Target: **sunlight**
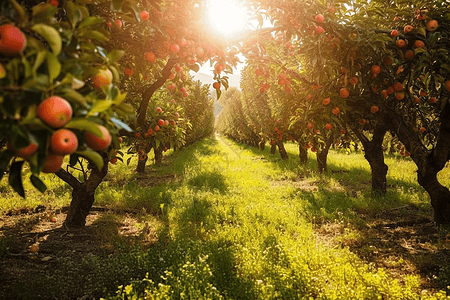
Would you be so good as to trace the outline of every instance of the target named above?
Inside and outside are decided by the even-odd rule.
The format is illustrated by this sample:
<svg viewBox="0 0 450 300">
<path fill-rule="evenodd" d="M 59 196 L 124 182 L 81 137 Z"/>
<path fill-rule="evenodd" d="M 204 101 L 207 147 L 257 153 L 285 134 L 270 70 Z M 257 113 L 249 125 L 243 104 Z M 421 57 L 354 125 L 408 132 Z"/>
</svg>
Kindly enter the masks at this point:
<svg viewBox="0 0 450 300">
<path fill-rule="evenodd" d="M 246 29 L 247 18 L 246 13 L 246 8 L 241 5 L 239 5 L 239 1 L 231 0 L 226 1 L 220 0 L 207 0 L 205 14 L 206 22 L 212 31 L 223 37 L 228 39 L 235 37 L 241 33 Z"/>
</svg>

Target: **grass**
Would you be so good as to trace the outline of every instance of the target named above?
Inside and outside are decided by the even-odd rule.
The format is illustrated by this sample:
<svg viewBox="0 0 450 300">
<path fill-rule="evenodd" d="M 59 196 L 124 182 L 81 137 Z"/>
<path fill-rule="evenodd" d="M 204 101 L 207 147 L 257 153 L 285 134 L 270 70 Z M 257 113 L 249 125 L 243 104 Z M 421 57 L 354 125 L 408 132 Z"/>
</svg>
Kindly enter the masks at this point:
<svg viewBox="0 0 450 300">
<path fill-rule="evenodd" d="M 361 153 L 349 153 L 333 150 L 329 157 L 329 174 L 315 173 L 316 164 L 312 155 L 307 166 L 298 166 L 297 145 L 286 144 L 290 159 L 282 162 L 278 156 L 269 154 L 269 148 L 264 151 L 236 144 L 230 140 L 211 138 L 199 142 L 171 155 L 170 162 L 158 167 L 151 166 L 146 176 L 136 176 L 132 165 L 127 167 L 119 164 L 112 166 L 106 182 L 101 185 L 96 196 L 96 204 L 116 208 L 132 208 L 139 212 L 133 224 L 143 239 L 153 236 L 153 240 L 145 245 L 126 246 L 129 241 L 119 238 L 117 233 L 124 220 L 120 213 L 107 215 L 96 221 L 97 230 L 116 251 L 114 255 L 104 258 L 94 255 L 88 256 L 78 265 L 66 258 L 61 260 L 59 270 L 35 282 L 36 288 L 45 286 L 51 296 L 79 297 L 89 293 L 111 299 L 138 298 L 159 299 L 443 299 L 445 293 L 422 292 L 419 276 L 410 274 L 395 277 L 387 270 L 366 262 L 344 245 L 343 241 L 363 239 L 359 230 L 367 225 L 364 216 L 377 214 L 393 208 L 412 204 L 426 215 L 431 213 L 428 196 L 416 182 L 413 162 L 397 156 L 387 156 L 389 193 L 381 197 L 372 195 L 370 188 L 370 170 Z M 320 238 L 320 231 L 333 226 L 341 230 L 329 244 Z M 32 206 L 45 201 L 30 192 L 27 200 L 20 200 L 23 205 Z M 448 283 L 448 267 L 440 279 L 443 289 Z M 449 184 L 447 167 L 440 175 L 445 185 Z M 60 188 L 54 180 L 47 195 Z M 4 205 L 2 200 L 2 210 L 17 206 L 17 202 Z M 1 197 L 13 194 L 3 185 Z M 62 205 L 67 200 L 48 201 L 52 205 Z M 400 267 L 404 262 L 396 260 Z M 32 287 L 26 291 L 32 295 Z"/>
</svg>

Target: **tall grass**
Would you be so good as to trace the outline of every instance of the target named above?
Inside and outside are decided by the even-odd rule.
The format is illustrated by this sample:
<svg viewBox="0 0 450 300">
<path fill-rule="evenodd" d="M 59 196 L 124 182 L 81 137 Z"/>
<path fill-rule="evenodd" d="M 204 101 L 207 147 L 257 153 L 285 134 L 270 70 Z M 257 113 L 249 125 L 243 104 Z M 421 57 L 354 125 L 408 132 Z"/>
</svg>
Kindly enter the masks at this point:
<svg viewBox="0 0 450 300">
<path fill-rule="evenodd" d="M 82 266 L 75 266 L 68 260 L 61 265 L 68 266 L 39 281 L 39 287 L 48 287 L 47 296 L 65 295 L 70 299 L 70 290 L 79 290 L 111 299 L 214 299 L 445 299 L 445 293 L 430 294 L 421 291 L 418 276 L 408 275 L 398 280 L 386 271 L 364 262 L 346 247 L 330 247 L 320 241 L 313 230 L 317 222 L 339 221 L 355 227 L 364 225 L 359 213 L 376 213 L 387 208 L 413 204 L 428 212 L 430 208 L 428 197 L 415 181 L 414 167 L 410 161 L 394 156 L 386 158 L 390 169 L 388 175 L 389 193 L 382 197 L 372 195 L 370 187 L 370 170 L 361 153 L 346 153 L 333 150 L 329 158 L 329 174 L 315 173 L 316 164 L 312 155 L 307 166 L 298 166 L 297 145 L 287 144 L 290 160 L 284 162 L 270 152 L 243 146 L 226 139 L 209 138 L 172 154 L 170 164 L 152 168 L 144 178 L 137 179 L 131 166 L 113 166 L 107 181 L 100 187 L 96 198 L 98 204 L 143 209 L 160 223 L 151 225 L 158 227 L 158 241 L 147 249 L 128 250 L 110 258 L 87 257 Z M 145 183 L 155 176 L 170 175 L 178 179 L 155 186 Z M 141 222 L 147 222 L 143 213 Z"/>
</svg>

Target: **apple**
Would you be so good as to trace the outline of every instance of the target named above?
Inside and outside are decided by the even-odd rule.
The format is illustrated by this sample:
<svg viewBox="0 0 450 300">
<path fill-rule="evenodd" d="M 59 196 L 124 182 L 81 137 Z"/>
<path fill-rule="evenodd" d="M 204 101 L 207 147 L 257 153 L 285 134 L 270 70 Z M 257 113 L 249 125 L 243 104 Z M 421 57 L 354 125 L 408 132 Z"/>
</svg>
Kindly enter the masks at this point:
<svg viewBox="0 0 450 300">
<path fill-rule="evenodd" d="M 348 89 L 344 88 L 343 87 L 340 91 L 340 94 L 342 98 L 347 98 L 349 97 L 349 93 Z"/>
<path fill-rule="evenodd" d="M 219 90 L 221 88 L 221 84 L 218 82 L 214 82 L 213 84 L 213 88 L 217 90 Z"/>
<path fill-rule="evenodd" d="M 418 48 L 423 48 L 425 46 L 424 42 L 420 40 L 416 40 L 414 44 L 415 47 Z"/>
<path fill-rule="evenodd" d="M 162 112 L 162 108 L 158 107 L 157 106 L 156 111 L 157 113 L 161 113 Z"/>
<path fill-rule="evenodd" d="M 390 33 L 391 36 L 393 37 L 397 37 L 398 35 L 398 31 L 396 30 L 392 30 Z"/>
<path fill-rule="evenodd" d="M 95 151 L 101 151 L 107 148 L 108 148 L 111 143 L 112 139 L 111 135 L 107 128 L 101 125 L 97 125 L 100 130 L 102 134 L 102 137 L 99 137 L 88 131 L 84 131 L 84 141 L 88 147 Z"/>
<path fill-rule="evenodd" d="M 48 153 L 43 166 L 42 168 L 42 172 L 45 173 L 54 173 L 59 170 L 59 169 L 63 163 L 64 157 L 64 156 L 52 153 Z"/>
<path fill-rule="evenodd" d="M 429 20 L 426 25 L 426 29 L 430 32 L 434 32 L 438 27 L 439 26 L 437 21 L 435 20 Z"/>
<path fill-rule="evenodd" d="M 140 14 L 141 19 L 144 20 L 148 20 L 149 18 L 149 13 L 146 11 L 141 11 Z"/>
<path fill-rule="evenodd" d="M 322 34 L 324 32 L 324 28 L 320 26 L 316 27 L 316 32 L 320 34 Z"/>
<path fill-rule="evenodd" d="M 407 25 L 404 27 L 404 31 L 405 33 L 409 33 L 415 28 L 411 25 Z"/>
<path fill-rule="evenodd" d="M 104 86 L 109 86 L 111 83 L 113 79 L 113 75 L 111 71 L 108 69 L 100 69 L 94 77 L 92 78 L 93 84 L 96 88 L 101 88 Z"/>
<path fill-rule="evenodd" d="M 78 141 L 77 137 L 71 130 L 67 129 L 59 129 L 52 134 L 50 142 L 50 147 L 53 153 L 60 155 L 68 155 L 73 153 L 77 150 L 78 146 Z"/>
<path fill-rule="evenodd" d="M 10 24 L 7 24 L 0 26 L 0 54 L 6 56 L 14 56 L 18 55 L 24 51 L 27 45 L 27 40 L 25 34 L 18 28 Z"/>
<path fill-rule="evenodd" d="M 46 99 L 40 103 L 37 109 L 37 116 L 45 123 L 50 126 L 54 128 L 58 128 L 63 126 L 71 120 L 72 114 L 72 108 L 69 102 L 62 98 L 58 96 L 53 96 Z"/>
<path fill-rule="evenodd" d="M 319 15 L 316 15 L 315 19 L 318 23 L 322 23 L 324 20 L 325 19 L 323 15 L 321 14 L 317 14 Z"/>
<path fill-rule="evenodd" d="M 158 125 L 160 126 L 164 126 L 165 125 L 165 121 L 163 119 L 159 119 L 157 122 Z"/>
<path fill-rule="evenodd" d="M 408 49 L 408 51 L 407 49 L 404 55 L 406 59 L 411 60 L 414 56 L 414 52 L 412 50 Z"/>
<path fill-rule="evenodd" d="M 322 105 L 328 105 L 330 102 L 330 98 L 327 98 L 323 99 L 322 103 L 324 104 Z"/>
<path fill-rule="evenodd" d="M 381 70 L 380 66 L 376 65 L 373 65 L 371 68 L 371 73 L 374 74 L 378 74 L 376 75 L 380 74 Z"/>
<path fill-rule="evenodd" d="M 406 44 L 405 40 L 401 39 L 400 39 L 396 41 L 396 45 L 398 48 L 402 48 L 406 46 Z"/>
<path fill-rule="evenodd" d="M 154 53 L 152 52 L 146 52 L 144 55 L 144 59 L 152 63 L 155 63 L 156 61 L 156 57 Z"/>
<path fill-rule="evenodd" d="M 124 70 L 125 74 L 130 76 L 134 74 L 134 70 L 131 68 L 125 68 Z"/>
<path fill-rule="evenodd" d="M 377 106 L 372 106 L 370 110 L 372 111 L 370 112 L 374 114 L 379 111 L 379 107 Z"/>
<path fill-rule="evenodd" d="M 398 92 L 403 90 L 403 84 L 401 82 L 397 82 L 393 85 L 393 89 Z"/>
</svg>

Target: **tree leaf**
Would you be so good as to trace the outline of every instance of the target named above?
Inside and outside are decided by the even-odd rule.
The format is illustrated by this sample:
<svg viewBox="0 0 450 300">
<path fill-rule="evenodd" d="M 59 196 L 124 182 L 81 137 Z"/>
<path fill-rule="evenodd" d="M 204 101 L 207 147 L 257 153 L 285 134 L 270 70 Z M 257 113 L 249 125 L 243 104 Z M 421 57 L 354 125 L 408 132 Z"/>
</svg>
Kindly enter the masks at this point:
<svg viewBox="0 0 450 300">
<path fill-rule="evenodd" d="M 107 99 L 104 100 L 99 100 L 95 102 L 88 114 L 89 115 L 94 115 L 100 112 L 104 112 L 106 110 L 110 108 L 114 101 Z"/>
<path fill-rule="evenodd" d="M 123 7 L 124 0 L 112 0 L 111 3 L 111 10 L 114 11 L 121 11 L 122 9 L 122 5 Z"/>
<path fill-rule="evenodd" d="M 33 32 L 34 31 L 43 37 L 47 42 L 55 55 L 57 55 L 61 52 L 62 46 L 62 41 L 60 36 L 56 29 L 50 26 L 43 24 L 35 24 L 32 28 Z"/>
<path fill-rule="evenodd" d="M 103 135 L 100 129 L 99 128 L 97 123 L 90 121 L 85 118 L 73 118 L 63 127 L 68 128 L 81 130 L 85 130 L 90 132 L 99 137 L 103 137 Z"/>
<path fill-rule="evenodd" d="M 103 19 L 98 17 L 87 17 L 80 22 L 78 26 L 79 29 L 90 26 L 102 23 L 103 21 Z"/>
<path fill-rule="evenodd" d="M 199 65 L 198 64 L 195 64 L 187 66 L 190 67 L 188 68 L 195 72 L 197 73 L 200 69 Z"/>
<path fill-rule="evenodd" d="M 13 155 L 10 151 L 5 150 L 5 151 L 0 152 L 0 180 L 1 180 L 5 173 L 9 164 L 10 160 L 12 159 Z"/>
<path fill-rule="evenodd" d="M 61 91 L 61 96 L 66 99 L 70 102 L 74 102 L 84 107 L 87 107 L 87 103 L 85 98 L 83 95 L 72 89 L 66 88 Z"/>
<path fill-rule="evenodd" d="M 28 18 L 28 15 L 24 7 L 22 7 L 19 3 L 14 0 L 8 0 L 8 1 L 11 5 L 15 11 L 16 13 L 17 22 L 21 25 L 27 22 Z"/>
<path fill-rule="evenodd" d="M 25 197 L 25 193 L 24 191 L 21 173 L 22 168 L 23 164 L 26 161 L 16 161 L 11 164 L 10 168 L 9 179 L 9 183 L 13 188 L 21 197 Z"/>
<path fill-rule="evenodd" d="M 122 58 L 125 53 L 125 51 L 121 50 L 114 49 L 109 53 L 108 53 L 107 57 L 108 59 L 110 64 L 114 63 L 120 59 L 121 58 Z"/>
<path fill-rule="evenodd" d="M 47 66 L 49 74 L 49 79 L 51 84 L 55 78 L 56 79 L 59 75 L 61 71 L 61 65 L 56 55 L 50 52 L 47 52 L 46 58 L 47 62 Z"/>
<path fill-rule="evenodd" d="M 132 129 L 126 124 L 120 120 L 116 118 L 111 117 L 111 119 L 110 119 L 115 125 L 118 129 L 124 129 L 128 131 L 128 132 L 132 132 Z"/>
<path fill-rule="evenodd" d="M 45 59 L 47 54 L 47 52 L 46 50 L 42 50 L 37 52 L 34 64 L 32 68 L 32 71 L 35 76 L 37 69 L 41 66 Z"/>
<path fill-rule="evenodd" d="M 47 188 L 46 186 L 40 178 L 33 174 L 30 176 L 30 180 L 35 188 L 39 190 L 42 194 L 43 193 L 45 192 Z"/>
<path fill-rule="evenodd" d="M 92 150 L 82 150 L 80 151 L 76 151 L 75 154 L 76 154 L 87 159 L 96 165 L 96 166 L 100 171 L 103 167 L 104 163 L 102 156 L 98 153 Z"/>
<path fill-rule="evenodd" d="M 102 33 L 98 31 L 94 30 L 90 30 L 86 29 L 77 36 L 82 37 L 88 39 L 93 39 L 97 40 L 101 42 L 105 42 L 108 41 L 108 37 Z"/>
</svg>

